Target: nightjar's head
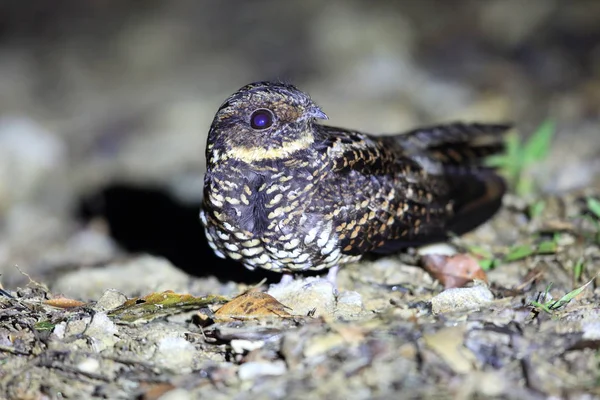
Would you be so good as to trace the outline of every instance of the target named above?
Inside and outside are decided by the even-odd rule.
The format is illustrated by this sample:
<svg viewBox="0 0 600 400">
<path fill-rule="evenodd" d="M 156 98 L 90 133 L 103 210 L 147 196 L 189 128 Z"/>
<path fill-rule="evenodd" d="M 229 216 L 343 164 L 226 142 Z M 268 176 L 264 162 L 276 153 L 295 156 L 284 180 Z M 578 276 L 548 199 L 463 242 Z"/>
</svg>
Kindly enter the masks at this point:
<svg viewBox="0 0 600 400">
<path fill-rule="evenodd" d="M 217 112 L 210 129 L 207 150 L 207 160 L 210 165 L 226 158 L 237 159 L 249 163 L 266 160 L 272 160 L 284 158 L 295 152 L 309 147 L 314 141 L 312 125 L 315 119 L 327 119 L 327 117 L 308 95 L 289 84 L 265 82 L 257 82 L 245 86 L 225 100 Z"/>
</svg>

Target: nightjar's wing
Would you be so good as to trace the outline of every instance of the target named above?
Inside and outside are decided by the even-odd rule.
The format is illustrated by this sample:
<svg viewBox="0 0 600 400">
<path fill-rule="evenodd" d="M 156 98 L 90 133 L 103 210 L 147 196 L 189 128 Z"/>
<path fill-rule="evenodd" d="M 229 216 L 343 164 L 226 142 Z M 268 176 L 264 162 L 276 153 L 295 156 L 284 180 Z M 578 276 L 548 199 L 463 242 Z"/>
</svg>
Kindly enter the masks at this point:
<svg viewBox="0 0 600 400">
<path fill-rule="evenodd" d="M 340 239 L 343 253 L 354 255 L 368 251 L 392 252 L 401 248 L 443 240 L 451 233 L 461 234 L 476 227 L 492 216 L 500 206 L 505 187 L 503 180 L 492 170 L 483 166 L 481 161 L 487 156 L 503 150 L 503 134 L 510 128 L 504 125 L 464 124 L 459 123 L 415 130 L 401 135 L 379 137 L 323 126 L 319 127 L 323 149 L 331 161 L 332 172 L 329 177 L 329 184 L 323 186 L 321 195 L 332 199 L 331 204 L 339 204 L 333 219 Z"/>
</svg>

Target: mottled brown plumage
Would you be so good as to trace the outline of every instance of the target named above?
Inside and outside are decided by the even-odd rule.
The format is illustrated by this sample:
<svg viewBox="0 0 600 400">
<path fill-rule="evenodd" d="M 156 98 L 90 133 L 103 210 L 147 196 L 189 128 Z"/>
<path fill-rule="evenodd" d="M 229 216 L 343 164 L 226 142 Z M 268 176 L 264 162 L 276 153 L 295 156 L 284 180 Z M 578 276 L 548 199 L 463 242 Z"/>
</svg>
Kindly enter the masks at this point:
<svg viewBox="0 0 600 400">
<path fill-rule="evenodd" d="M 251 270 L 257 267 L 283 272 L 326 269 L 358 259 L 367 252 L 390 253 L 406 247 L 444 240 L 450 233 L 461 234 L 481 224 L 497 211 L 505 188 L 502 178 L 481 164 L 484 157 L 502 150 L 502 134 L 509 128 L 505 125 L 457 124 L 418 129 L 401 135 L 379 137 L 359 132 L 317 124 L 314 120 L 328 118 L 307 95 L 288 84 L 260 82 L 245 86 L 227 99 L 218 110 L 209 132 L 206 154 L 208 164 L 201 217 L 211 246 L 219 256 L 238 260 Z"/>
</svg>

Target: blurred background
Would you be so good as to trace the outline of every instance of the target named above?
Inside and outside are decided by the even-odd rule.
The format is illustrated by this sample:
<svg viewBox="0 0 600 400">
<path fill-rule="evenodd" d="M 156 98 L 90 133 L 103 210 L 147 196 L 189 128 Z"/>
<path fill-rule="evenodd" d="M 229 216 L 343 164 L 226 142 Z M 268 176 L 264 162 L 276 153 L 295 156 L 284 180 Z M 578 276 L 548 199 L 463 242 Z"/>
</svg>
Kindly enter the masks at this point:
<svg viewBox="0 0 600 400">
<path fill-rule="evenodd" d="M 199 275 L 214 274 L 225 280 L 244 270 L 226 267 L 207 250 L 197 217 L 202 188 L 206 134 L 216 109 L 227 96 L 245 84 L 257 80 L 283 80 L 308 92 L 330 117 L 330 124 L 378 133 L 395 133 L 422 125 L 459 120 L 488 122 L 514 121 L 521 136 L 530 135 L 541 122 L 551 117 L 558 127 L 550 157 L 539 167 L 537 178 L 543 191 L 558 194 L 597 184 L 600 165 L 600 2 L 596 0 L 545 0 L 259 1 L 66 0 L 59 2 L 34 0 L 0 2 L 0 274 L 5 287 L 27 281 L 15 266 L 39 279 L 69 268 L 93 267 L 128 252 L 149 252 L 165 256 L 181 268 Z"/>
</svg>

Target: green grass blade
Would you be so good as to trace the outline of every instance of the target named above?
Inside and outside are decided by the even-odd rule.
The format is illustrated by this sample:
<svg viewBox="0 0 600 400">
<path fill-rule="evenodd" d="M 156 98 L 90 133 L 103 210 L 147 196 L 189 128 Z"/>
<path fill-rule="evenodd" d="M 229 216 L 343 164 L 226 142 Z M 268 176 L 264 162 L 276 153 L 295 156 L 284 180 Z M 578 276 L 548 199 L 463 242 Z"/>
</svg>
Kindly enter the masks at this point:
<svg viewBox="0 0 600 400">
<path fill-rule="evenodd" d="M 534 254 L 536 250 L 534 246 L 530 245 L 520 245 L 511 248 L 508 253 L 504 258 L 504 262 L 510 262 L 515 261 L 526 258 Z"/>
<path fill-rule="evenodd" d="M 541 310 L 549 314 L 552 314 L 552 310 L 546 305 L 536 301 L 532 301 L 531 304 L 532 306 Z"/>
<path fill-rule="evenodd" d="M 600 219 L 600 201 L 594 198 L 588 196 L 587 201 L 587 206 L 590 211 L 598 218 Z"/>
<path fill-rule="evenodd" d="M 561 307 L 562 307 L 568 303 L 574 298 L 580 294 L 586 287 L 592 283 L 595 278 L 594 278 L 582 286 L 566 294 L 558 300 L 548 305 L 548 309 L 555 310 Z"/>
<path fill-rule="evenodd" d="M 483 260 L 479 260 L 478 263 L 481 269 L 485 271 L 488 271 L 493 269 L 496 265 L 496 260 L 494 259 L 481 259 Z"/>
<path fill-rule="evenodd" d="M 554 254 L 556 253 L 558 249 L 558 245 L 556 241 L 552 240 L 548 240 L 540 243 L 538 246 L 536 253 L 541 255 L 546 254 Z"/>
<path fill-rule="evenodd" d="M 542 215 L 543 212 L 546 206 L 546 205 L 545 201 L 541 200 L 535 202 L 529 206 L 529 214 L 530 218 L 534 219 Z"/>
<path fill-rule="evenodd" d="M 543 123 L 542 123 L 529 139 L 524 146 L 523 151 L 524 164 L 529 164 L 533 162 L 542 160 L 547 157 L 549 152 L 551 143 L 556 130 L 556 124 L 552 120 L 547 120 Z"/>
<path fill-rule="evenodd" d="M 580 257 L 573 269 L 573 276 L 574 282 L 578 282 L 580 280 L 583 273 L 585 267 L 584 258 Z"/>
</svg>

